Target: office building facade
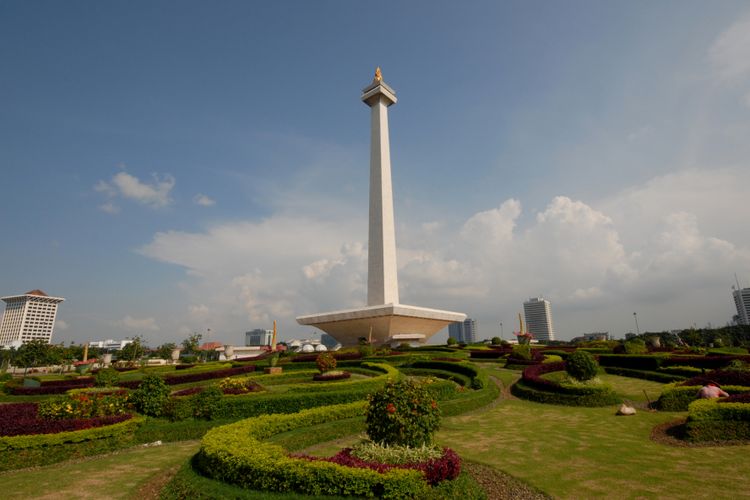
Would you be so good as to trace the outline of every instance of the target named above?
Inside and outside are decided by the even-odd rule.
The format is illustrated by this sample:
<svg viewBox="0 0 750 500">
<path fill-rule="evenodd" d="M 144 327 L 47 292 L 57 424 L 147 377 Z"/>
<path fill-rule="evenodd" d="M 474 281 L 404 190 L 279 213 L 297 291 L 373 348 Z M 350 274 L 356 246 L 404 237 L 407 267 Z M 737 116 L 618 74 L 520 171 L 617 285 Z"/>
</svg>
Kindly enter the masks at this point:
<svg viewBox="0 0 750 500">
<path fill-rule="evenodd" d="M 750 325 L 750 288 L 743 288 L 733 290 L 733 296 L 737 312 L 737 323 L 741 325 Z"/>
<path fill-rule="evenodd" d="M 552 318 L 550 302 L 540 297 L 531 298 L 523 304 L 524 308 L 524 314 L 528 331 L 539 341 L 551 341 L 555 340 L 555 335 Z"/>
<path fill-rule="evenodd" d="M 478 337 L 477 326 L 476 322 L 473 318 L 468 318 L 462 322 L 457 322 L 449 324 L 449 337 L 454 339 L 458 342 L 468 344 L 475 343 Z"/>
<path fill-rule="evenodd" d="M 259 329 L 255 329 L 245 333 L 245 346 L 271 346 L 273 339 L 273 330 Z"/>
<path fill-rule="evenodd" d="M 58 306 L 65 298 L 48 296 L 45 292 L 37 289 L 22 295 L 10 296 L 0 298 L 7 304 L 0 327 L 0 345 L 8 345 L 19 340 L 24 343 L 34 340 L 43 340 L 49 344 L 53 333 Z"/>
</svg>

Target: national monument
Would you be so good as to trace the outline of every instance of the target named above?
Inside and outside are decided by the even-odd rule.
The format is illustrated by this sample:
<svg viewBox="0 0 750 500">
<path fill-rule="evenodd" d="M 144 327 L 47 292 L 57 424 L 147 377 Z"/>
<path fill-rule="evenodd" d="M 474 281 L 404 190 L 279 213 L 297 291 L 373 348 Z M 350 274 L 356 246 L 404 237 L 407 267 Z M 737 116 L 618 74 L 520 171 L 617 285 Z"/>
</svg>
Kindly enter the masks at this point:
<svg viewBox="0 0 750 500">
<path fill-rule="evenodd" d="M 370 187 L 367 307 L 301 316 L 296 318 L 299 324 L 314 326 L 331 335 L 344 346 L 357 344 L 359 338 L 365 338 L 374 344 L 398 344 L 402 342 L 423 342 L 449 324 L 466 318 L 466 314 L 401 304 L 399 300 L 393 203 L 388 124 L 388 107 L 397 102 L 394 90 L 383 81 L 379 67 L 371 84 L 364 89 L 361 98 L 371 109 Z"/>
</svg>

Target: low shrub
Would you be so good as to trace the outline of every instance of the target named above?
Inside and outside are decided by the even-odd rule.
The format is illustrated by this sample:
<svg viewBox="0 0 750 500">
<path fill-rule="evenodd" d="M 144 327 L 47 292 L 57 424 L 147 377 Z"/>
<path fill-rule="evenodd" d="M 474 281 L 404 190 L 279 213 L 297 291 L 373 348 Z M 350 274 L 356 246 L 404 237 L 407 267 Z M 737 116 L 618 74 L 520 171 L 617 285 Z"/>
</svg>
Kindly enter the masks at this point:
<svg viewBox="0 0 750 500">
<path fill-rule="evenodd" d="M 688 417 L 686 425 L 687 438 L 693 441 L 709 441 L 746 440 L 750 439 L 750 405 L 745 403 L 729 403 L 719 404 L 717 399 L 704 399 L 693 401 L 688 408 Z"/>
<path fill-rule="evenodd" d="M 681 381 L 685 379 L 685 377 L 678 375 L 666 373 L 659 371 L 649 371 L 626 368 L 614 367 L 608 366 L 604 368 L 605 372 L 609 374 L 641 379 L 664 383 L 668 383 L 677 381 Z"/>
<path fill-rule="evenodd" d="M 179 364 L 175 366 L 175 370 L 179 371 L 182 370 L 186 370 L 192 368 L 196 366 L 195 364 Z"/>
<path fill-rule="evenodd" d="M 177 397 L 190 396 L 196 394 L 200 392 L 205 388 L 201 387 L 191 387 L 189 388 L 188 388 L 173 392 L 170 396 L 173 397 Z"/>
<path fill-rule="evenodd" d="M 327 371 L 327 372 L 315 374 L 313 376 L 313 381 L 331 381 L 342 380 L 347 379 L 351 377 L 351 373 L 342 371 Z"/>
<path fill-rule="evenodd" d="M 702 375 L 696 376 L 685 381 L 682 385 L 688 386 L 705 385 L 709 382 L 714 382 L 721 385 L 733 385 L 746 386 L 750 387 L 750 371 L 734 370 L 715 370 Z"/>
<path fill-rule="evenodd" d="M 369 440 L 365 440 L 350 448 L 350 454 L 354 457 L 367 462 L 395 465 L 400 464 L 424 462 L 442 457 L 444 450 L 437 446 L 428 446 L 424 445 L 420 447 L 398 446 L 382 446 Z"/>
<path fill-rule="evenodd" d="M 509 357 L 510 359 L 519 360 L 531 361 L 533 357 L 531 346 L 528 344 L 519 344 L 513 346 L 512 351 Z"/>
<path fill-rule="evenodd" d="M 363 357 L 361 353 L 354 351 L 338 353 L 340 352 L 328 353 L 333 356 L 335 360 L 339 361 L 350 360 L 358 360 Z M 298 354 L 291 358 L 291 362 L 297 363 L 302 362 L 314 362 L 317 360 L 318 354 Z"/>
<path fill-rule="evenodd" d="M 325 461 L 353 468 L 374 470 L 381 474 L 397 469 L 417 470 L 422 472 L 427 483 L 434 486 L 443 481 L 455 479 L 460 474 L 461 464 L 459 456 L 452 450 L 445 447 L 439 457 L 420 462 L 415 462 L 392 464 L 383 463 L 379 461 L 368 461 L 353 455 L 351 448 L 345 448 L 332 457 L 326 458 L 307 456 L 299 456 L 299 458 L 315 461 Z"/>
<path fill-rule="evenodd" d="M 598 372 L 598 365 L 593 355 L 583 350 L 577 350 L 568 357 L 565 362 L 565 370 L 570 376 L 578 380 L 585 381 L 594 378 Z"/>
<path fill-rule="evenodd" d="M 193 414 L 194 418 L 210 420 L 218 413 L 223 395 L 222 390 L 214 386 L 210 386 L 193 397 Z"/>
<path fill-rule="evenodd" d="M 644 354 L 648 352 L 645 341 L 641 339 L 634 339 L 626 341 L 623 345 L 626 354 Z"/>
<path fill-rule="evenodd" d="M 748 388 L 749 392 L 746 392 L 733 395 L 730 394 L 730 396 L 719 400 L 719 403 L 750 403 L 750 388 Z"/>
<path fill-rule="evenodd" d="M 347 467 L 324 461 L 312 461 L 288 456 L 281 447 L 261 441 L 275 434 L 297 428 L 354 417 L 364 413 L 364 402 L 313 409 L 289 415 L 277 416 L 262 416 L 213 429 L 204 436 L 200 451 L 194 459 L 194 466 L 206 476 L 251 489 L 270 491 L 296 492 L 311 495 L 324 495 L 378 496 L 384 498 L 425 497 L 430 489 L 421 472 L 395 468 L 383 474 L 370 470 Z"/>
<path fill-rule="evenodd" d="M 320 373 L 323 374 L 336 368 L 336 360 L 332 354 L 327 352 L 319 354 L 316 358 L 316 365 Z"/>
<path fill-rule="evenodd" d="M 496 350 L 471 350 L 469 357 L 472 359 L 498 359 L 503 357 L 506 353 L 500 350 Z"/>
<path fill-rule="evenodd" d="M 138 412 L 145 415 L 158 417 L 162 414 L 164 406 L 168 399 L 170 391 L 167 385 L 163 379 L 157 375 L 147 375 L 141 382 L 138 388 L 131 394 L 131 400 Z"/>
<path fill-rule="evenodd" d="M 45 419 L 80 419 L 118 415 L 128 413 L 129 407 L 128 403 L 129 397 L 128 392 L 124 390 L 106 392 L 96 391 L 82 391 L 46 400 L 39 403 L 37 409 L 39 417 Z"/>
<path fill-rule="evenodd" d="M 21 380 L 13 380 L 6 382 L 4 391 L 13 395 L 42 395 L 63 394 L 69 390 L 74 389 L 90 387 L 94 386 L 94 377 L 82 377 L 60 380 L 51 380 L 41 381 L 40 386 L 36 387 L 29 387 L 23 386 Z"/>
<path fill-rule="evenodd" d="M 686 411 L 691 403 L 696 400 L 698 392 L 702 386 L 685 386 L 675 384 L 665 387 L 656 403 L 658 409 L 664 411 Z M 731 395 L 744 393 L 750 391 L 750 387 L 742 386 L 723 386 L 722 389 Z"/>
<path fill-rule="evenodd" d="M 545 353 L 543 361 L 543 363 L 553 363 L 562 362 L 563 360 L 562 356 L 547 354 Z"/>
<path fill-rule="evenodd" d="M 119 372 L 112 368 L 107 368 L 98 371 L 95 376 L 94 386 L 99 387 L 113 387 L 118 385 L 119 379 Z"/>
<path fill-rule="evenodd" d="M 598 407 L 607 406 L 620 403 L 622 399 L 609 388 L 592 389 L 586 393 L 580 393 L 556 392 L 543 390 L 530 386 L 525 381 L 521 380 L 511 386 L 511 393 L 519 398 L 546 404 L 553 404 L 570 406 L 593 407 Z"/>
<path fill-rule="evenodd" d="M 643 355 L 621 354 L 600 354 L 598 360 L 599 364 L 603 367 L 615 367 L 626 368 L 649 371 L 657 371 L 662 364 L 666 359 L 665 355 Z"/>
<path fill-rule="evenodd" d="M 746 362 L 750 362 L 750 356 L 742 355 L 709 355 L 705 356 L 687 355 L 673 355 L 663 360 L 662 366 L 682 365 L 686 365 L 708 370 L 720 369 L 726 367 L 734 360 L 738 360 Z"/>
<path fill-rule="evenodd" d="M 132 419 L 132 414 L 124 414 L 90 418 L 52 419 L 38 417 L 38 403 L 11 403 L 2 405 L 0 416 L 0 436 L 24 436 L 44 434 L 54 434 L 63 432 L 76 431 L 110 425 Z M 0 451 L 2 448 L 2 440 L 0 440 Z"/>
<path fill-rule="evenodd" d="M 659 372 L 668 374 L 677 375 L 688 378 L 701 374 L 702 370 L 698 368 L 686 365 L 673 365 L 671 366 L 663 366 L 659 368 Z"/>
<path fill-rule="evenodd" d="M 372 441 L 382 445 L 419 446 L 432 444 L 433 435 L 440 423 L 440 412 L 436 401 L 428 391 L 424 384 L 408 380 L 389 382 L 380 390 L 370 396 L 366 416 L 367 434 Z"/>
</svg>

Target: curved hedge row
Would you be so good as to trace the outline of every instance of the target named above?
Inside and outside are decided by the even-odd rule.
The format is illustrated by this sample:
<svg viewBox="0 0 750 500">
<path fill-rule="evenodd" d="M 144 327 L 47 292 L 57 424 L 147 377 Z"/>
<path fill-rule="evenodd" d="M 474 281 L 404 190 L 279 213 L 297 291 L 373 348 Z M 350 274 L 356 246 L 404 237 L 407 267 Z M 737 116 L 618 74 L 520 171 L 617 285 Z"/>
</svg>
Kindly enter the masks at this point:
<svg viewBox="0 0 750 500">
<path fill-rule="evenodd" d="M 0 437 L 0 471 L 52 464 L 72 458 L 104 453 L 130 445 L 134 440 L 134 435 L 137 429 L 145 419 L 141 417 L 134 417 L 128 420 L 111 425 L 83 430 L 46 434 Z"/>
<path fill-rule="evenodd" d="M 543 403 L 573 406 L 582 406 L 591 407 L 606 406 L 621 402 L 621 398 L 608 387 L 583 386 L 579 387 L 563 386 L 551 380 L 542 378 L 541 375 L 566 369 L 564 362 L 556 362 L 530 366 L 523 371 L 522 378 L 511 387 L 511 393 L 520 398 Z"/>
<path fill-rule="evenodd" d="M 721 403 L 716 399 L 703 399 L 694 401 L 690 404 L 688 409 L 689 413 L 686 425 L 688 439 L 695 441 L 750 440 L 750 404 L 744 403 Z"/>
<path fill-rule="evenodd" d="M 289 457 L 281 446 L 260 441 L 273 435 L 294 429 L 364 415 L 365 402 L 350 404 L 318 408 L 281 416 L 263 416 L 212 429 L 203 438 L 200 451 L 193 461 L 195 465 L 204 475 L 229 483 L 256 490 L 304 493 L 310 495 L 376 496 L 386 498 L 409 498 L 427 495 L 429 487 L 421 473 L 415 470 L 393 469 L 383 474 L 367 469 L 352 468 L 322 461 L 312 461 Z"/>
<path fill-rule="evenodd" d="M 617 375 L 622 376 L 647 380 L 664 383 L 668 383 L 685 380 L 684 376 L 662 372 L 649 371 L 626 368 L 608 366 L 603 368 L 607 374 Z"/>
<path fill-rule="evenodd" d="M 696 400 L 698 391 L 702 388 L 700 385 L 694 386 L 672 385 L 665 388 L 656 403 L 659 410 L 666 411 L 686 411 L 691 403 Z M 722 388 L 731 395 L 744 393 L 750 391 L 750 387 L 742 386 L 722 386 Z"/>
</svg>

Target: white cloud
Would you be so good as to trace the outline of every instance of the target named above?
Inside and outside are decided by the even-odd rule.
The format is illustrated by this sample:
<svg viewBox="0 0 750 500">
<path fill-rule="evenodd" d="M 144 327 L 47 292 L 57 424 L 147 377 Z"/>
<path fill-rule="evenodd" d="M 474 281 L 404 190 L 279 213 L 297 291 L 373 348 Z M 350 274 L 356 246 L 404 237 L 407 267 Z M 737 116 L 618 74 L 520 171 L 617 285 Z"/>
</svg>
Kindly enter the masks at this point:
<svg viewBox="0 0 750 500">
<path fill-rule="evenodd" d="M 155 318 L 151 317 L 145 318 L 136 318 L 128 315 L 119 322 L 120 326 L 133 331 L 158 331 L 159 329 Z"/>
<path fill-rule="evenodd" d="M 56 329 L 64 331 L 69 329 L 69 325 L 66 321 L 59 319 L 58 318 L 55 322 L 55 327 Z"/>
<path fill-rule="evenodd" d="M 153 183 L 144 182 L 136 177 L 125 172 L 117 172 L 108 183 L 101 180 L 94 186 L 94 190 L 104 194 L 110 198 L 121 197 L 154 208 L 160 208 L 173 203 L 170 194 L 175 184 L 175 178 L 167 174 L 163 176 L 152 174 Z M 115 206 L 110 203 L 106 203 L 99 208 L 106 211 Z"/>
<path fill-rule="evenodd" d="M 448 224 L 420 223 L 399 229 L 411 235 L 398 248 L 401 302 L 464 311 L 488 325 L 514 317 L 526 298 L 542 294 L 551 300 L 559 334 L 565 339 L 585 331 L 608 330 L 622 335 L 629 327 L 635 309 L 647 328 L 675 328 L 708 321 L 718 324 L 732 315 L 727 282 L 734 271 L 750 273 L 750 233 L 737 229 L 744 227 L 744 186 L 750 185 L 750 169 L 731 168 L 708 170 L 693 169 L 662 176 L 593 204 L 559 195 L 523 225 L 521 202 L 512 198 L 469 217 L 457 227 Z M 221 224 L 200 234 L 174 231 L 159 233 L 139 251 L 148 257 L 186 267 L 185 292 L 215 331 L 242 331 L 249 327 L 267 327 L 273 319 L 279 320 L 283 338 L 308 334 L 293 323 L 296 315 L 360 306 L 366 302 L 366 245 L 360 240 L 366 233 L 366 221 L 351 216 L 363 210 L 341 210 L 334 221 L 282 212 L 261 221 Z M 494 332 L 489 325 L 482 335 L 491 337 Z"/>
<path fill-rule="evenodd" d="M 189 312 L 192 316 L 200 318 L 205 317 L 211 311 L 205 304 L 199 304 L 197 305 L 193 305 L 189 306 Z"/>
<path fill-rule="evenodd" d="M 111 201 L 103 204 L 99 206 L 100 210 L 110 214 L 116 214 L 120 212 L 120 207 L 116 205 L 112 202 Z"/>
<path fill-rule="evenodd" d="M 216 204 L 215 200 L 212 199 L 206 195 L 198 193 L 194 196 L 193 201 L 195 204 L 206 207 L 212 206 Z"/>
<path fill-rule="evenodd" d="M 750 72 L 750 17 L 746 17 L 731 25 L 728 29 L 719 35 L 709 50 L 709 58 L 715 66 L 719 77 L 723 80 L 728 81 L 747 76 Z"/>
</svg>

